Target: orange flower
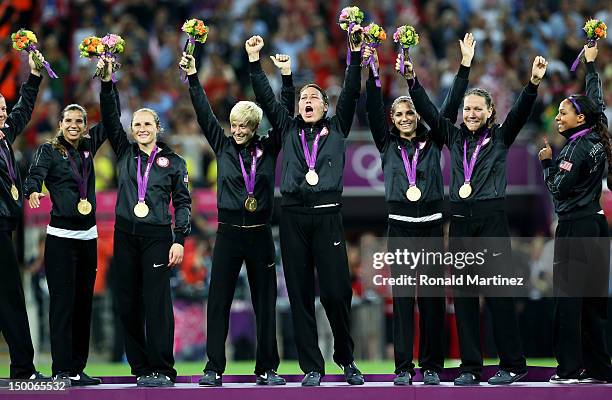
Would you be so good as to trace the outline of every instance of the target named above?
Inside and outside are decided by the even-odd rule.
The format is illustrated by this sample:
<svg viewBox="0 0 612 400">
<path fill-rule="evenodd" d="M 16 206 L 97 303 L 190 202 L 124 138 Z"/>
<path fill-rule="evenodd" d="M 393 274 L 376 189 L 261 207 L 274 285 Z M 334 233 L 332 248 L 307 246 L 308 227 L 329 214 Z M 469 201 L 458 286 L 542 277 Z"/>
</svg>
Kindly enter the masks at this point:
<svg viewBox="0 0 612 400">
<path fill-rule="evenodd" d="M 596 28 L 594 32 L 595 32 L 595 34 L 599 37 L 601 37 L 603 32 L 601 28 L 599 27 L 597 28 Z"/>
<path fill-rule="evenodd" d="M 382 40 L 386 40 L 386 33 L 385 31 L 381 31 L 379 35 L 379 39 Z"/>
</svg>

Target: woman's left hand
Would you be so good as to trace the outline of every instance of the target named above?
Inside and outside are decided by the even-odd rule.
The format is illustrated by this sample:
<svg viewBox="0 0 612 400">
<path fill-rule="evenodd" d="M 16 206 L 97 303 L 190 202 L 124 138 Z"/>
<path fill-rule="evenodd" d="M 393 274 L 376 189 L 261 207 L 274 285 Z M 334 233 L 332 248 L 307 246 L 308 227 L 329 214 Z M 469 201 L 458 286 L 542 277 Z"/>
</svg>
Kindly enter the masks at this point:
<svg viewBox="0 0 612 400">
<path fill-rule="evenodd" d="M 170 267 L 179 265 L 183 260 L 184 252 L 184 248 L 181 244 L 177 243 L 175 243 L 171 246 L 169 254 L 169 261 L 168 266 Z"/>
</svg>

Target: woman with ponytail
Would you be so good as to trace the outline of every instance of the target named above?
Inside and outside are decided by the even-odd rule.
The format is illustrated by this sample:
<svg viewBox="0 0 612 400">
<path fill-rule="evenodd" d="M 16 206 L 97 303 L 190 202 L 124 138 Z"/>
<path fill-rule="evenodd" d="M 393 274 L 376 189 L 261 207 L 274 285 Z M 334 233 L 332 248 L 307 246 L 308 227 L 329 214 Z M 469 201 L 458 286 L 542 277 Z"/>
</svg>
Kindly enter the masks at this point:
<svg viewBox="0 0 612 400">
<path fill-rule="evenodd" d="M 43 182 L 49 191 L 52 203 L 51 218 L 46 232 L 44 262 L 50 297 L 49 319 L 53 377 L 78 386 L 101 384 L 100 378 L 92 378 L 83 371 L 88 359 L 93 292 L 97 268 L 97 237 L 94 156 L 107 137 L 102 124 L 96 124 L 88 130 L 86 109 L 77 104 L 70 104 L 63 109 L 60 115 L 58 135 L 37 149 L 24 184 L 24 194 L 31 208 L 40 208 L 40 199 L 46 195 L 42 191 Z"/>
<path fill-rule="evenodd" d="M 482 252 L 486 247 L 491 257 L 486 259 L 486 264 L 479 267 L 478 273 L 496 276 L 497 272 L 507 275 L 511 269 L 511 247 L 508 223 L 505 210 L 507 155 L 510 147 L 526 122 L 536 100 L 538 86 L 546 70 L 547 61 L 538 55 L 533 62 L 530 79 L 501 125 L 495 122 L 495 109 L 490 93 L 481 89 L 472 89 L 467 91 L 463 99 L 463 122 L 459 128 L 436 109 L 416 77 L 410 61 L 404 60 L 406 76 L 409 81 L 410 93 L 417 111 L 429 126 L 434 140 L 442 140 L 451 152 L 451 179 L 449 191 L 452 215 L 449 228 L 450 250 L 456 254 L 468 252 Z M 499 370 L 487 383 L 495 385 L 511 384 L 527 374 L 526 362 L 522 348 L 512 293 L 502 293 L 499 286 L 467 286 L 454 289 L 454 302 L 461 356 L 460 375 L 453 383 L 460 386 L 480 384 L 483 365 L 480 336 L 480 317 L 479 294 L 483 295 L 491 312 L 494 337 L 500 360 Z M 395 70 L 400 70 L 399 56 Z M 454 274 L 463 273 L 458 266 Z"/>
<path fill-rule="evenodd" d="M 538 152 L 544 171 L 544 180 L 552 196 L 559 221 L 555 234 L 555 244 L 553 270 L 554 280 L 554 316 L 553 345 L 558 364 L 556 373 L 549 381 L 553 383 L 601 383 L 612 382 L 612 368 L 606 342 L 607 303 L 610 256 L 608 226 L 599 202 L 602 190 L 602 181 L 612 169 L 612 151 L 608 134 L 601 85 L 594 64 L 598 48 L 585 46 L 584 54 L 586 61 L 586 95 L 572 95 L 561 102 L 556 120 L 559 131 L 567 140 L 557 157 L 553 161 L 552 150 L 547 141 L 545 147 Z"/>
</svg>

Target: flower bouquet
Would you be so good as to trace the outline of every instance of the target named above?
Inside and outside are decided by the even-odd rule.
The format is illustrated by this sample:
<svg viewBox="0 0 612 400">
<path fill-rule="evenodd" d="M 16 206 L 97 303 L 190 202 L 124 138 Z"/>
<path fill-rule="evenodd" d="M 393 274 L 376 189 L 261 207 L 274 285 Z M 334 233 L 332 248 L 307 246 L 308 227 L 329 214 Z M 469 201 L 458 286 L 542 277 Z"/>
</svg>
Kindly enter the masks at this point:
<svg viewBox="0 0 612 400">
<path fill-rule="evenodd" d="M 356 6 L 343 8 L 340 14 L 338 22 L 340 26 L 343 30 L 347 31 L 348 35 L 347 41 L 350 40 L 354 43 L 359 43 L 360 39 L 351 34 L 354 26 L 359 24 L 363 21 L 364 17 L 364 13 Z M 347 65 L 350 64 L 350 46 L 347 42 Z"/>
<path fill-rule="evenodd" d="M 587 36 L 587 46 L 591 47 L 595 46 L 596 41 L 602 38 L 607 38 L 607 28 L 606 24 L 602 21 L 593 19 L 589 19 L 585 24 L 583 28 Z M 578 56 L 572 65 L 570 69 L 572 72 L 576 70 L 578 65 L 583 58 L 584 49 L 582 49 Z"/>
<path fill-rule="evenodd" d="M 36 36 L 32 31 L 21 28 L 16 32 L 11 35 L 11 39 L 15 50 L 22 51 L 24 50 L 29 53 L 33 53 L 33 60 L 35 64 L 38 69 L 45 68 L 50 78 L 59 78 L 56 74 L 52 69 L 47 61 L 42 61 L 36 54 L 37 46 L 36 46 L 38 42 Z"/>
<path fill-rule="evenodd" d="M 195 42 L 203 43 L 202 44 L 206 42 L 209 31 L 209 28 L 205 25 L 203 21 L 198 19 L 190 19 L 185 21 L 181 28 L 188 36 L 184 49 L 185 52 L 190 55 L 193 55 L 195 48 Z M 187 79 L 185 73 L 181 70 L 181 78 L 184 83 Z"/>
<path fill-rule="evenodd" d="M 371 23 L 364 28 L 365 42 L 366 46 L 372 49 L 379 47 L 382 41 L 386 40 L 386 33 L 383 28 L 378 25 L 374 23 Z M 375 78 L 376 86 L 379 87 L 381 86 L 380 82 L 380 78 L 376 66 L 374 53 L 372 53 L 367 60 L 362 61 L 362 66 L 366 66 L 369 65 L 372 70 L 373 74 Z"/>
<path fill-rule="evenodd" d="M 400 47 L 400 73 L 404 76 L 404 60 L 407 56 L 410 60 L 409 52 L 409 48 L 418 44 L 419 42 L 419 36 L 413 26 L 406 25 L 398 27 L 396 31 L 393 36 L 394 42 L 399 43 Z"/>
</svg>

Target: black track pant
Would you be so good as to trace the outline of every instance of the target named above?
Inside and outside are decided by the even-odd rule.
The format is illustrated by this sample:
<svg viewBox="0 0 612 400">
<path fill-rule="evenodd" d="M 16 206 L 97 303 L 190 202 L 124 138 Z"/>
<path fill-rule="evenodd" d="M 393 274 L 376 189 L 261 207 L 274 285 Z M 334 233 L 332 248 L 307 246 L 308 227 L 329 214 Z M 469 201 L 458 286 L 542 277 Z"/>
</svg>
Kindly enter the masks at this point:
<svg viewBox="0 0 612 400">
<path fill-rule="evenodd" d="M 208 330 L 207 351 L 208 361 L 205 369 L 222 374 L 226 367 L 225 346 L 229 325 L 230 310 L 240 270 L 244 261 L 245 263 L 257 325 L 257 344 L 255 374 L 262 374 L 269 370 L 276 370 L 280 362 L 278 352 L 276 337 L 276 298 L 277 292 L 275 250 L 270 225 L 250 228 L 243 228 L 221 223 L 218 228 L 215 244 L 207 309 L 207 324 Z"/>
<path fill-rule="evenodd" d="M 493 334 L 500 361 L 500 369 L 511 372 L 518 373 L 526 372 L 527 368 L 519 332 L 514 297 L 484 297 L 492 317 Z M 469 296 L 461 295 L 454 298 L 455 310 L 461 357 L 460 371 L 474 373 L 479 379 L 482 370 L 483 364 L 480 336 L 480 309 L 478 296 Z M 504 211 L 480 216 L 452 217 L 449 230 L 450 246 L 453 251 L 462 251 L 455 246 L 458 241 L 452 238 L 490 237 L 507 238 L 502 244 L 504 254 L 510 254 L 511 248 L 507 218 Z"/>
<path fill-rule="evenodd" d="M 126 355 L 133 374 L 139 376 L 154 372 L 160 372 L 174 380 L 176 376 L 173 353 L 174 327 L 174 320 L 169 279 L 171 270 L 168 266 L 169 252 L 172 242 L 171 231 L 168 229 L 168 236 L 164 238 L 142 237 L 115 230 L 114 241 L 114 260 L 115 264 L 114 279 L 115 297 L 114 306 L 122 324 L 125 341 Z"/>
<path fill-rule="evenodd" d="M 553 343 L 555 355 L 558 361 L 557 374 L 564 378 L 576 378 L 584 368 L 589 376 L 603 380 L 612 381 L 612 368 L 606 342 L 607 299 L 606 290 L 597 297 L 569 297 L 563 296 L 555 297 L 554 310 Z M 565 274 L 595 274 L 596 270 L 606 283 L 609 275 L 609 243 L 607 222 L 603 215 L 596 214 L 578 219 L 559 222 L 556 231 L 554 266 L 555 281 Z M 588 285 L 583 291 L 585 294 L 596 289 Z M 578 238 L 592 238 L 592 242 L 583 241 Z M 576 244 L 566 238 L 575 238 Z M 581 260 L 576 258 L 583 258 L 584 264 L 580 266 Z M 605 239 L 599 242 L 596 237 Z M 581 280 L 577 276 L 574 282 Z M 601 265 L 592 265 L 596 262 Z M 568 267 L 569 271 L 563 268 Z"/>
<path fill-rule="evenodd" d="M 438 372 L 442 370 L 444 362 L 444 334 L 445 300 L 444 292 L 442 289 L 438 296 L 432 296 L 433 293 L 428 293 L 428 297 L 418 295 L 417 299 L 420 319 L 419 365 L 423 369 Z M 394 285 L 393 310 L 393 333 L 395 368 L 396 374 L 407 370 L 414 376 L 413 350 L 414 332 L 414 313 L 415 297 L 406 293 L 397 293 Z M 388 238 L 428 238 L 428 245 L 434 245 L 438 251 L 443 251 L 443 229 L 441 223 L 433 225 L 429 223 L 422 224 L 401 222 L 389 219 Z M 390 244 L 394 242 L 400 244 L 404 247 L 409 246 L 408 251 L 418 251 L 422 249 L 419 241 L 405 240 L 390 240 Z M 439 273 L 443 276 L 442 266 L 433 266 Z M 390 247 L 388 252 L 393 252 L 397 249 Z M 403 267 L 401 273 L 407 272 Z M 417 270 L 412 270 L 416 274 Z"/>
<path fill-rule="evenodd" d="M 50 296 L 50 306 L 49 315 L 52 361 L 52 371 L 54 375 L 64 372 L 74 375 L 83 371 L 86 365 L 89 351 L 92 299 L 97 267 L 97 239 L 85 240 L 68 239 L 51 235 L 47 235 L 45 243 L 44 263 Z"/>
<path fill-rule="evenodd" d="M 20 273 L 10 231 L 0 231 L 0 329 L 8 345 L 11 360 L 10 369 L 10 378 L 16 379 L 29 378 L 34 371 L 33 359 L 34 353 L 27 316 L 24 296 Z"/>
<path fill-rule="evenodd" d="M 300 368 L 305 372 L 317 371 L 324 374 L 324 360 L 319 348 L 315 312 L 315 266 L 317 271 L 320 300 L 330 323 L 334 339 L 334 362 L 345 366 L 353 361 L 354 343 L 350 334 L 350 314 L 352 293 L 341 212 L 337 209 L 310 209 L 285 207 L 281 209 L 280 228 L 281 246 L 284 272 L 291 308 Z"/>
</svg>

